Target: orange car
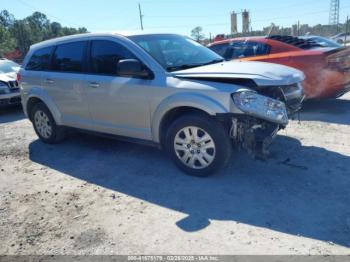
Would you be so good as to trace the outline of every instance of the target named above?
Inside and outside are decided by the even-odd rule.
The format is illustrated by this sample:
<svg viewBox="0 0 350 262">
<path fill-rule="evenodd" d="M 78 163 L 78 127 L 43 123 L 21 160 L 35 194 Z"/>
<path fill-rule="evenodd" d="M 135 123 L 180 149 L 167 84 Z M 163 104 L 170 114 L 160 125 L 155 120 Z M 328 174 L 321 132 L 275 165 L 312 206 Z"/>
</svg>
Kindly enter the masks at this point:
<svg viewBox="0 0 350 262">
<path fill-rule="evenodd" d="M 216 42 L 207 46 L 227 60 L 238 59 L 248 61 L 259 61 L 276 63 L 294 67 L 304 72 L 306 78 L 303 84 L 305 94 L 307 99 L 318 98 L 325 98 L 338 97 L 350 90 L 350 48 L 322 48 L 320 45 L 313 41 L 290 36 L 272 36 L 268 37 L 250 37 L 229 39 Z"/>
</svg>

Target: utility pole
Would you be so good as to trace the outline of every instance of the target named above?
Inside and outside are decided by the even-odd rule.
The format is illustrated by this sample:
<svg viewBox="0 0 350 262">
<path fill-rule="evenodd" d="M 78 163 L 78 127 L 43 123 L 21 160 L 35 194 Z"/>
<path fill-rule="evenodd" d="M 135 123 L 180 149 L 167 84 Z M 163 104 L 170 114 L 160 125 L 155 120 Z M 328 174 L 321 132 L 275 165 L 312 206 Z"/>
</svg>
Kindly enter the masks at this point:
<svg viewBox="0 0 350 262">
<path fill-rule="evenodd" d="M 141 10 L 141 6 L 140 3 L 138 4 L 139 12 L 140 22 L 141 30 L 143 30 L 143 15 Z"/>
<path fill-rule="evenodd" d="M 349 28 L 348 29 L 349 25 L 348 26 L 349 22 L 349 16 L 347 16 L 346 23 L 346 28 L 345 32 L 346 30 L 344 40 L 344 46 L 346 46 L 347 38 L 347 36 Z"/>
</svg>

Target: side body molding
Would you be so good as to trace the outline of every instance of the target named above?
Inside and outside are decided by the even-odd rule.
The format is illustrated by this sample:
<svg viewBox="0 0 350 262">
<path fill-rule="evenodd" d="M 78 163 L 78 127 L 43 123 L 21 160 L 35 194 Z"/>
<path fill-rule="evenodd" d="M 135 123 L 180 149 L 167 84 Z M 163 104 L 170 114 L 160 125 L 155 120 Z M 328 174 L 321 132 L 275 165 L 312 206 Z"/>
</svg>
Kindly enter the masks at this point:
<svg viewBox="0 0 350 262">
<path fill-rule="evenodd" d="M 178 93 L 170 96 L 164 99 L 157 107 L 152 115 L 151 124 L 152 138 L 154 142 L 159 143 L 160 141 L 160 125 L 162 120 L 165 115 L 173 109 L 183 107 L 189 107 L 201 110 L 209 114 L 214 116 L 218 113 L 225 113 L 229 112 L 229 108 L 227 108 L 213 99 L 209 97 L 202 94 L 193 93 L 189 93 Z"/>
</svg>

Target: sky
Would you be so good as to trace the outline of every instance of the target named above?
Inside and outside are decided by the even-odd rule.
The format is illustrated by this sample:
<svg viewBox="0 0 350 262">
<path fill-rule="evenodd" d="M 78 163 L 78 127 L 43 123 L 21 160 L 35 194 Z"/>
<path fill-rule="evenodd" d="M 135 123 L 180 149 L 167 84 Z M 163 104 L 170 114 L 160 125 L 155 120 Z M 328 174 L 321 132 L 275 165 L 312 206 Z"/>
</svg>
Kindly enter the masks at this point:
<svg viewBox="0 0 350 262">
<path fill-rule="evenodd" d="M 328 23 L 330 0 L 228 0 L 98 0 L 13 0 L 0 0 L 0 9 L 6 9 L 18 19 L 24 18 L 35 11 L 43 12 L 52 21 L 58 22 L 65 26 L 76 27 L 85 27 L 91 32 L 121 31 L 140 30 L 138 3 L 140 3 L 143 16 L 144 30 L 151 31 L 177 33 L 189 36 L 191 31 L 195 26 L 201 26 L 206 36 L 224 33 L 230 33 L 230 11 L 241 12 L 244 8 L 250 11 L 252 30 L 259 30 L 273 23 L 285 27 L 295 24 L 299 20 L 301 24 L 315 25 Z M 348 14 L 350 17 L 350 0 L 340 0 L 340 22 L 344 23 Z M 241 16 L 238 15 L 238 30 L 241 31 Z"/>
</svg>

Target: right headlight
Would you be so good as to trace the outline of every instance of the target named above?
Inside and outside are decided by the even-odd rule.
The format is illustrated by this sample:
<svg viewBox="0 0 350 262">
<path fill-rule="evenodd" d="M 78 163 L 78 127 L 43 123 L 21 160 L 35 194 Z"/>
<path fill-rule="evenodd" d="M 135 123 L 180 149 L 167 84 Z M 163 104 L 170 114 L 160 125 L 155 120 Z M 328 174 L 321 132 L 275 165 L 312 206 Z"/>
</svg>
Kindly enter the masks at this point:
<svg viewBox="0 0 350 262">
<path fill-rule="evenodd" d="M 10 93 L 10 91 L 7 84 L 3 82 L 0 81 L 0 94 L 6 94 Z"/>
<path fill-rule="evenodd" d="M 249 115 L 269 121 L 284 125 L 288 125 L 288 117 L 286 107 L 284 102 L 261 95 L 253 91 L 240 91 L 242 92 L 237 92 L 231 95 L 235 104 L 240 110 Z"/>
</svg>

